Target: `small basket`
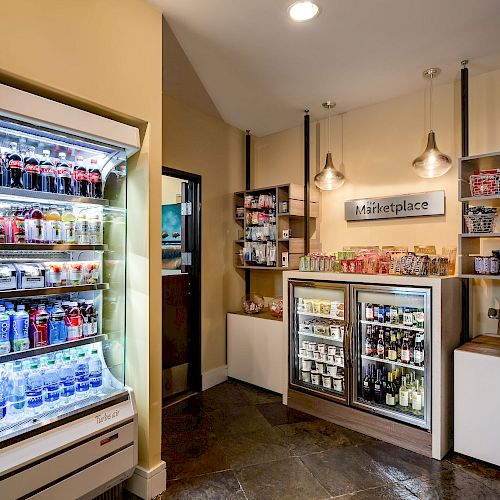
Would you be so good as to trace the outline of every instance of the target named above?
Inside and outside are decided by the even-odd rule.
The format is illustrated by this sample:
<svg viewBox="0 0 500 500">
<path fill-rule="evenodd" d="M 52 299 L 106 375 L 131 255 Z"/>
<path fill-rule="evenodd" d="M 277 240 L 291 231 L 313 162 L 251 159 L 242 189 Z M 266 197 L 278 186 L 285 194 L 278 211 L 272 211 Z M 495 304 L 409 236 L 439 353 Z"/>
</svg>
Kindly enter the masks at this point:
<svg viewBox="0 0 500 500">
<path fill-rule="evenodd" d="M 470 190 L 472 196 L 492 196 L 498 194 L 500 191 L 500 174 L 482 174 L 477 174 L 471 175 L 469 180 L 470 184 Z"/>
<path fill-rule="evenodd" d="M 497 214 L 475 214 L 473 215 L 464 215 L 465 222 L 469 233 L 493 233 L 495 230 L 496 222 L 497 218 Z"/>
</svg>

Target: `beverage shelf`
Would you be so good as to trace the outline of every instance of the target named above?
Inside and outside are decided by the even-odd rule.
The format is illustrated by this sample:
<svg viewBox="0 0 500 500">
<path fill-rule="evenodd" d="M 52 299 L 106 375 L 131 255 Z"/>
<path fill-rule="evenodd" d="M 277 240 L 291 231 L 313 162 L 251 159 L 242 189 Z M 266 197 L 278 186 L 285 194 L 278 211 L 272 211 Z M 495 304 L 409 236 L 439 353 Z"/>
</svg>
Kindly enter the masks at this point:
<svg viewBox="0 0 500 500">
<path fill-rule="evenodd" d="M 379 362 L 396 366 L 413 369 L 419 371 L 424 371 L 425 367 L 421 367 L 411 364 L 388 360 L 386 359 L 381 359 L 377 357 L 364 355 L 362 353 L 361 358 L 367 360 L 374 362 Z"/>
<path fill-rule="evenodd" d="M 38 356 L 58 351 L 102 341 L 107 339 L 107 335 L 103 334 L 96 335 L 76 340 L 68 341 L 62 343 L 49 345 L 44 347 L 28 349 L 29 350 L 7 353 L 9 354 L 0 355 L 0 363 L 9 362 L 34 356 Z"/>
<path fill-rule="evenodd" d="M 344 368 L 344 363 L 335 363 L 337 362 L 332 363 L 324 360 L 314 358 L 314 357 L 305 356 L 301 355 L 297 355 L 298 358 L 300 359 L 309 360 L 330 365 L 336 366 L 342 368 Z"/>
<path fill-rule="evenodd" d="M 344 392 L 343 390 L 339 391 L 335 390 L 333 387 L 329 388 L 322 385 L 318 385 L 300 380 L 294 380 L 294 383 L 314 390 L 316 391 L 320 391 L 329 394 L 334 394 L 340 396 L 344 396 Z"/>
<path fill-rule="evenodd" d="M 90 245 L 78 244 L 48 244 L 26 243 L 0 243 L 0 251 L 17 251 L 15 250 L 24 251 L 79 251 L 89 250 L 98 251 L 106 251 L 109 247 L 105 244 Z"/>
<path fill-rule="evenodd" d="M 307 332 L 302 331 L 298 331 L 298 334 L 301 335 L 319 338 L 322 339 L 337 343 L 341 345 L 343 345 L 343 340 L 334 338 L 331 336 L 324 335 Z"/>
<path fill-rule="evenodd" d="M 384 323 L 374 321 L 360 320 L 359 319 L 359 323 L 367 325 L 381 326 L 400 329 L 407 330 L 424 333 L 426 328 L 422 328 L 412 327 L 400 324 Z"/>
<path fill-rule="evenodd" d="M 105 199 L 101 199 L 75 196 L 61 194 L 36 191 L 6 187 L 0 187 L 0 199 L 5 200 L 11 200 L 15 201 L 20 198 L 27 201 L 54 203 L 81 204 L 99 206 L 109 206 L 109 201 Z"/>
<path fill-rule="evenodd" d="M 297 311 L 297 315 L 302 315 L 327 319 L 334 320 L 342 322 L 344 322 L 344 318 L 340 318 L 334 317 L 333 316 L 319 313 L 305 312 Z"/>
<path fill-rule="evenodd" d="M 413 419 L 420 427 L 425 415 L 415 415 L 409 406 L 408 409 L 403 409 L 399 404 L 395 406 L 391 406 L 384 404 L 379 403 L 372 401 L 368 401 L 363 398 L 358 398 L 358 402 L 371 408 L 376 408 L 390 413 L 393 418 L 401 419 L 401 416 L 405 416 L 408 420 L 411 424 Z"/>
<path fill-rule="evenodd" d="M 459 276 L 460 278 L 475 279 L 492 280 L 496 280 L 500 279 L 500 275 L 496 275 L 478 274 L 460 274 Z"/>
<path fill-rule="evenodd" d="M 0 299 L 7 298 L 43 296 L 59 295 L 69 293 L 109 289 L 109 283 L 100 283 L 98 284 L 72 285 L 56 287 L 25 289 L 14 290 L 0 291 Z"/>
</svg>

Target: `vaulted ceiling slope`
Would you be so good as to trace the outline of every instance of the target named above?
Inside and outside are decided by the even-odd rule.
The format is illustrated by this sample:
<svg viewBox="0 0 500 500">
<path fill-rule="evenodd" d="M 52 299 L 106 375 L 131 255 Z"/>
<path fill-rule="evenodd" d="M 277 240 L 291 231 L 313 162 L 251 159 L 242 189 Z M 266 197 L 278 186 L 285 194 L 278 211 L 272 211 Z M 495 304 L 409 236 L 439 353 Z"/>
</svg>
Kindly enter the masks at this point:
<svg viewBox="0 0 500 500">
<path fill-rule="evenodd" d="M 421 89 L 425 85 L 420 73 L 427 67 L 438 66 L 444 70 L 437 83 L 445 83 L 457 78 L 461 59 L 469 59 L 472 74 L 500 68 L 500 0 L 315 0 L 322 12 L 315 20 L 296 24 L 287 16 L 287 8 L 295 0 L 150 0 L 161 8 L 175 35 L 223 119 L 242 129 L 251 129 L 255 135 L 266 135 L 300 124 L 303 108 L 310 108 L 313 117 L 325 117 L 320 103 L 329 97 L 337 102 L 337 114 Z"/>
</svg>

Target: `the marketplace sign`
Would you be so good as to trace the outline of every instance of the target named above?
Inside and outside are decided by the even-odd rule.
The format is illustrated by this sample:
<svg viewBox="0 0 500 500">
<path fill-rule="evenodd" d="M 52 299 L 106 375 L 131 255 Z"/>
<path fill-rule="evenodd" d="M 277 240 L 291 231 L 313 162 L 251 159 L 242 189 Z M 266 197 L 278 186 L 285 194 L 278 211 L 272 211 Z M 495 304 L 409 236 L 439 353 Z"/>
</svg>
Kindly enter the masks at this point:
<svg viewBox="0 0 500 500">
<path fill-rule="evenodd" d="M 445 191 L 432 191 L 428 192 L 385 197 L 350 200 L 345 202 L 345 221 L 351 221 L 413 217 L 443 215 L 445 214 Z"/>
</svg>

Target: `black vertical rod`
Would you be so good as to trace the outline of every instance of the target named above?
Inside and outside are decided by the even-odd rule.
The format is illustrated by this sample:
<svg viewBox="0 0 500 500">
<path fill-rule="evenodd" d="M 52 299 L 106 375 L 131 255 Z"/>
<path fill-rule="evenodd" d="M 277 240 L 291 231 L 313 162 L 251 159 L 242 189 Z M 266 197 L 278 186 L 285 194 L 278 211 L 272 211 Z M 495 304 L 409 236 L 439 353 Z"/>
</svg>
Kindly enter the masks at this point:
<svg viewBox="0 0 500 500">
<path fill-rule="evenodd" d="M 251 187 L 251 139 L 250 130 L 246 130 L 245 147 L 245 189 L 250 191 Z M 245 269 L 245 293 L 246 295 L 250 294 L 251 280 L 250 269 Z"/>
<path fill-rule="evenodd" d="M 468 90 L 468 67 L 467 69 L 468 60 L 461 61 L 462 66 L 461 71 L 461 156 L 465 157 L 469 155 L 469 113 Z M 462 322 L 461 343 L 467 342 L 470 338 L 470 284 L 469 279 L 462 279 L 461 291 L 462 305 Z M 462 214 L 466 214 L 468 207 L 468 203 L 462 203 Z M 462 216 L 462 233 L 466 232 L 465 220 Z"/>
<path fill-rule="evenodd" d="M 310 250 L 310 227 L 309 222 L 310 208 L 309 204 L 310 194 L 310 121 L 309 110 L 306 108 L 304 118 L 304 254 L 307 255 Z"/>
</svg>

